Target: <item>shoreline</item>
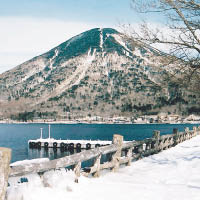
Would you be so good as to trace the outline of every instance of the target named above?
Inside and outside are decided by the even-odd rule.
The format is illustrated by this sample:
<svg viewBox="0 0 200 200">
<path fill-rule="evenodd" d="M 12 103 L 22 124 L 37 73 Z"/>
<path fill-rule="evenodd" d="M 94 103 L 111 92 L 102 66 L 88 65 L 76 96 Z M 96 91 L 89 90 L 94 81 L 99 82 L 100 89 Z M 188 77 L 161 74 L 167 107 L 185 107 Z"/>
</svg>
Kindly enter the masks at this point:
<svg viewBox="0 0 200 200">
<path fill-rule="evenodd" d="M 67 121 L 63 122 L 65 121 L 48 122 L 18 122 L 20 121 L 16 122 L 17 121 L 13 122 L 12 122 L 0 121 L 0 124 L 59 124 L 74 125 L 85 124 L 83 125 L 87 124 L 100 125 L 100 124 L 105 125 L 109 124 L 112 125 L 132 125 L 136 124 L 141 125 L 145 124 L 146 125 L 150 125 L 167 124 L 173 124 L 171 125 L 176 124 L 200 124 L 200 121 L 185 121 L 181 123 L 179 122 L 174 122 L 168 123 L 170 122 L 164 123 L 165 122 L 159 123 L 131 123 L 127 122 L 123 123 L 119 123 L 103 122 L 79 122 Z"/>
<path fill-rule="evenodd" d="M 0 124 L 114 124 L 165 124 L 200 124 L 200 116 L 199 116 L 192 114 L 188 116 L 170 115 L 165 114 L 165 113 L 158 115 L 147 115 L 136 117 L 131 117 L 119 116 L 109 117 L 93 116 L 82 118 L 69 118 L 71 119 L 65 118 L 58 118 L 52 119 L 50 118 L 46 119 L 40 118 L 26 119 L 28 118 L 23 119 L 19 119 L 1 118 L 0 120 Z"/>
</svg>

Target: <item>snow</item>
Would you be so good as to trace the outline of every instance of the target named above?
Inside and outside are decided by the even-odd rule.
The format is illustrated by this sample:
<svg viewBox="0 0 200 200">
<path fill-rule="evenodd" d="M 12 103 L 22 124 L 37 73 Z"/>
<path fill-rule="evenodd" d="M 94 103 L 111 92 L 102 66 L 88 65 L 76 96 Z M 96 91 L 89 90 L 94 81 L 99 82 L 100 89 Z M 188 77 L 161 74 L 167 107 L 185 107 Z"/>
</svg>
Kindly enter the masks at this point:
<svg viewBox="0 0 200 200">
<path fill-rule="evenodd" d="M 37 73 L 41 72 L 46 66 L 46 65 L 43 58 L 38 58 L 38 59 L 31 62 L 27 65 L 28 64 L 24 64 L 26 69 L 27 70 L 24 70 L 24 72 L 27 71 L 29 71 L 24 74 L 25 76 L 19 81 L 20 83 L 25 81 L 30 77 L 36 74 Z M 38 66 L 36 67 L 29 67 L 33 65 L 34 66 Z M 15 83 L 16 85 L 16 82 Z"/>
<path fill-rule="evenodd" d="M 127 47 L 125 42 L 123 41 L 121 36 L 116 34 L 113 34 L 113 35 L 115 39 L 120 45 L 124 47 L 124 49 L 128 52 L 127 56 L 129 56 L 129 53 L 130 51 Z M 126 55 L 126 52 L 125 53 Z"/>
<path fill-rule="evenodd" d="M 57 49 L 55 49 L 55 53 L 53 57 L 51 58 L 50 58 L 49 62 L 49 66 L 52 71 L 53 66 L 53 62 L 58 55 L 58 53 L 59 53 Z"/>
<path fill-rule="evenodd" d="M 154 155 L 132 163 L 132 165 L 128 167 L 121 167 L 117 172 L 103 171 L 99 178 L 86 177 L 80 176 L 78 184 L 74 182 L 75 174 L 71 171 L 67 171 L 64 169 L 53 171 L 49 171 L 43 174 L 42 179 L 36 174 L 31 174 L 26 176 L 30 182 L 27 183 L 18 183 L 20 178 L 21 177 L 10 178 L 9 180 L 10 186 L 7 191 L 7 200 L 42 200 L 44 199 L 53 200 L 57 199 L 62 200 L 66 199 L 71 200 L 108 200 L 106 199 L 125 200 L 133 199 L 142 200 L 200 200 L 200 178 L 199 174 L 200 166 L 200 136 L 197 136 L 174 147 Z"/>
<path fill-rule="evenodd" d="M 25 160 L 21 161 L 17 161 L 15 162 L 10 164 L 10 166 L 16 166 L 29 164 L 38 163 L 48 162 L 50 160 L 47 158 L 39 158 L 39 159 Z"/>
<path fill-rule="evenodd" d="M 70 88 L 74 85 L 78 85 L 83 78 L 84 78 L 86 73 L 91 66 L 92 62 L 95 58 L 96 53 L 96 49 L 95 48 L 92 54 L 91 52 L 91 48 L 90 48 L 86 55 L 82 56 L 78 61 L 80 62 L 78 62 L 76 71 L 74 71 L 72 75 L 62 82 L 62 84 L 57 86 L 55 90 L 54 91 L 53 95 L 48 96 L 48 98 L 52 97 L 53 96 L 57 96 L 55 95 L 60 94 L 66 90 Z M 73 62 L 77 62 L 77 60 L 75 59 L 71 61 Z"/>
<path fill-rule="evenodd" d="M 103 51 L 103 38 L 102 29 L 100 29 L 100 47 Z"/>
<path fill-rule="evenodd" d="M 83 62 L 86 67 L 90 64 L 91 64 L 94 59 L 95 59 L 96 50 L 95 48 L 92 55 L 91 52 L 91 47 L 88 52 L 88 55 L 86 59 L 85 58 L 85 62 Z"/>
</svg>

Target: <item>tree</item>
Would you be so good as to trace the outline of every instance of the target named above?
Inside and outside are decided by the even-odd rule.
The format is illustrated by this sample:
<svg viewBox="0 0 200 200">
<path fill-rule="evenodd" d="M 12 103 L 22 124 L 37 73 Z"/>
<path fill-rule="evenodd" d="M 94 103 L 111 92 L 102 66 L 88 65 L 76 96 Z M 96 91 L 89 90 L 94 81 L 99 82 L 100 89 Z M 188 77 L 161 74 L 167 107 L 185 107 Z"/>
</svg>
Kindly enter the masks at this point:
<svg viewBox="0 0 200 200">
<path fill-rule="evenodd" d="M 148 24 L 147 22 L 143 21 L 140 25 L 139 31 L 130 27 L 129 28 L 131 34 L 134 40 L 135 40 L 159 49 L 159 45 L 164 45 L 167 50 L 167 59 L 165 59 L 165 64 L 168 65 L 175 64 L 176 67 L 173 69 L 173 73 L 174 77 L 177 73 L 182 73 L 181 80 L 182 82 L 188 84 L 188 81 L 190 81 L 190 86 L 192 83 L 193 89 L 199 88 L 200 84 L 200 0 L 136 0 L 131 0 L 131 4 L 133 9 L 143 14 L 158 13 L 166 18 L 165 28 L 157 27 L 152 28 L 152 24 Z"/>
</svg>

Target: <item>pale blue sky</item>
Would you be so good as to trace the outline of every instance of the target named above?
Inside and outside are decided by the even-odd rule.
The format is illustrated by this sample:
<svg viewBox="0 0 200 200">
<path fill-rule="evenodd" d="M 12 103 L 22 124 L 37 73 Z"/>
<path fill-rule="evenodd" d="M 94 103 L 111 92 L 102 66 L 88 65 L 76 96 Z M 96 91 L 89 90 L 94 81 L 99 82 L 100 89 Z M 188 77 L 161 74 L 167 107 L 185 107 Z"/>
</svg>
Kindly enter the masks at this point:
<svg viewBox="0 0 200 200">
<path fill-rule="evenodd" d="M 141 16 L 132 10 L 130 6 L 131 0 L 0 0 L 0 73 L 26 61 L 33 57 L 41 54 L 58 45 L 73 36 L 89 29 L 99 27 L 106 27 L 119 28 L 119 23 L 138 23 Z M 159 17 L 155 16 L 150 19 L 153 21 L 158 21 Z"/>
<path fill-rule="evenodd" d="M 7 0 L 5 1 L 1 0 L 0 7 L 0 16 L 17 16 L 43 18 L 55 18 L 61 20 L 68 20 L 72 19 L 76 21 L 95 22 L 110 22 L 115 23 L 117 19 L 126 19 L 135 20 L 134 12 L 130 8 L 130 0 Z"/>
</svg>

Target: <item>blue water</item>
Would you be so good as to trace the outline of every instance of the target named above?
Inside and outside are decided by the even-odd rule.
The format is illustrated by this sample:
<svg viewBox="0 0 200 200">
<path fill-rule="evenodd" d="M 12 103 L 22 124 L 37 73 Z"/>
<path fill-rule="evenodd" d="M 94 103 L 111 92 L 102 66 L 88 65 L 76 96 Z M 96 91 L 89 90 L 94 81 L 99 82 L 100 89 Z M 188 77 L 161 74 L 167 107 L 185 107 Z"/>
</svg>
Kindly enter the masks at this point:
<svg viewBox="0 0 200 200">
<path fill-rule="evenodd" d="M 172 134 L 173 128 L 177 128 L 181 131 L 183 131 L 185 126 L 191 128 L 196 125 L 192 124 L 175 124 L 177 125 L 169 124 L 107 124 L 51 124 L 51 137 L 58 139 L 78 139 L 105 140 L 112 140 L 113 134 L 119 134 L 124 136 L 124 140 L 140 140 L 152 137 L 153 130 L 157 130 L 161 131 L 161 135 L 166 134 Z M 58 151 L 54 153 L 52 149 L 46 152 L 42 149 L 41 150 L 33 149 L 28 149 L 28 140 L 32 139 L 36 139 L 40 137 L 40 128 L 43 128 L 43 133 L 44 139 L 48 137 L 48 124 L 0 124 L 0 147 L 7 147 L 12 149 L 12 162 L 20 160 L 37 158 L 42 157 L 48 157 L 52 159 L 64 156 L 69 154 L 69 152 L 63 152 Z"/>
</svg>

